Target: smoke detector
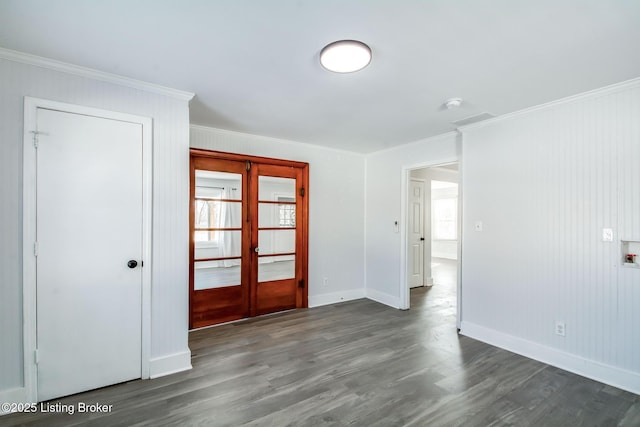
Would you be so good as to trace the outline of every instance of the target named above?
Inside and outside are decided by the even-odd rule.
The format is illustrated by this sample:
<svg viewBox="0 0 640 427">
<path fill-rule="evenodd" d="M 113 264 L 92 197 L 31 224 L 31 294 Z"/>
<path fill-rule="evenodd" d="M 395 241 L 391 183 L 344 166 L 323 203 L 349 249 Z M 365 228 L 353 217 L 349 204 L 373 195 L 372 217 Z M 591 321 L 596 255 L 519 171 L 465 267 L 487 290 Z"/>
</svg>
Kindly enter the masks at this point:
<svg viewBox="0 0 640 427">
<path fill-rule="evenodd" d="M 463 101 L 461 98 L 455 97 L 453 98 L 448 99 L 444 102 L 444 106 L 448 109 L 452 109 L 459 108 L 461 105 Z"/>
</svg>

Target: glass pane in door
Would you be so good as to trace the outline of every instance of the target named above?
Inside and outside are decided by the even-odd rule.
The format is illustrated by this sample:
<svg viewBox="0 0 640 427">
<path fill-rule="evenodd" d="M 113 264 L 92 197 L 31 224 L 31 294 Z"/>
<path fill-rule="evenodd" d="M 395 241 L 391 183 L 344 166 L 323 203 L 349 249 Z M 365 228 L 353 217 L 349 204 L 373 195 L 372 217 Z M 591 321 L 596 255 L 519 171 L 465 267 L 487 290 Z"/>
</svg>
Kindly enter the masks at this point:
<svg viewBox="0 0 640 427">
<path fill-rule="evenodd" d="M 222 258 L 237 257 L 241 256 L 241 230 L 227 231 L 204 231 L 196 230 L 194 233 L 194 240 L 195 246 L 194 255 L 194 260 L 208 260 Z"/>
<path fill-rule="evenodd" d="M 237 259 L 220 261 L 199 261 L 194 262 L 194 290 L 210 289 L 223 287 L 240 285 L 241 281 L 241 259 Z"/>
<path fill-rule="evenodd" d="M 195 229 L 224 228 L 241 228 L 242 224 L 242 205 L 240 201 L 224 201 L 195 198 Z"/>
<path fill-rule="evenodd" d="M 223 199 L 241 201 L 242 195 L 242 174 L 223 172 L 204 170 L 195 170 L 195 198 L 218 200 Z"/>
<path fill-rule="evenodd" d="M 258 282 L 265 282 L 278 280 L 291 279 L 295 278 L 295 255 L 288 255 L 284 256 L 275 256 L 259 257 L 258 274 Z"/>
<path fill-rule="evenodd" d="M 242 227 L 242 174 L 205 170 L 195 170 L 194 241 L 194 290 L 200 290 L 241 285 Z"/>
<path fill-rule="evenodd" d="M 296 248 L 295 246 L 296 242 L 296 230 L 292 229 L 274 230 L 271 229 L 267 230 L 259 230 L 258 235 L 259 254 L 262 256 L 268 255 L 287 254 L 294 253 Z"/>
<path fill-rule="evenodd" d="M 296 228 L 296 201 L 294 197 L 285 197 L 277 196 L 277 203 L 259 203 L 259 228 Z"/>
<path fill-rule="evenodd" d="M 277 202 L 279 197 L 285 197 L 292 198 L 295 202 L 296 186 L 296 180 L 291 178 L 287 178 L 267 176 L 259 176 L 258 197 L 259 201 L 268 201 Z"/>
<path fill-rule="evenodd" d="M 268 176 L 259 176 L 258 201 L 258 245 L 260 249 L 258 260 L 258 282 L 267 282 L 288 279 L 295 279 L 296 225 L 296 179 Z"/>
</svg>

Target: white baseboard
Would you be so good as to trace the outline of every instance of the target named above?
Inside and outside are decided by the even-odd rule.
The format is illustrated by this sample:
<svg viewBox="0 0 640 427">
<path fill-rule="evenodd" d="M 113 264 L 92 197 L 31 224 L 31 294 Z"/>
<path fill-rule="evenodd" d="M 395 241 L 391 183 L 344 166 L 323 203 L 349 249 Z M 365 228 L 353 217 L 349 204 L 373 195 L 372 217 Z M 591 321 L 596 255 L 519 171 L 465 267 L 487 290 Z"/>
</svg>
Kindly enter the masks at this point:
<svg viewBox="0 0 640 427">
<path fill-rule="evenodd" d="M 385 305 L 398 309 L 400 308 L 400 301 L 399 297 L 393 296 L 376 290 L 370 289 L 366 289 L 365 292 L 367 298 Z"/>
<path fill-rule="evenodd" d="M 609 365 L 604 364 L 530 341 L 510 335 L 472 323 L 463 321 L 461 325 L 461 334 L 527 357 L 559 368 L 636 394 L 640 394 L 640 373 L 629 371 Z"/>
<path fill-rule="evenodd" d="M 178 353 L 153 359 L 150 362 L 150 378 L 156 378 L 191 369 L 191 352 L 189 350 Z M 0 391 L 0 403 L 29 403 L 26 388 L 23 387 Z M 0 409 L 0 416 L 8 414 Z"/>
<path fill-rule="evenodd" d="M 32 403 L 27 398 L 27 392 L 25 387 L 21 387 L 12 389 L 0 391 L 0 403 Z M 12 412 L 4 412 L 0 407 L 0 416 L 8 414 Z"/>
<path fill-rule="evenodd" d="M 152 379 L 188 370 L 192 369 L 191 360 L 191 354 L 190 350 L 186 350 L 186 351 L 165 356 L 156 358 L 150 360 L 150 378 Z"/>
<path fill-rule="evenodd" d="M 365 293 L 364 289 L 354 289 L 337 292 L 317 295 L 313 296 L 309 296 L 309 308 L 315 307 L 343 302 L 353 300 L 365 298 Z"/>
</svg>

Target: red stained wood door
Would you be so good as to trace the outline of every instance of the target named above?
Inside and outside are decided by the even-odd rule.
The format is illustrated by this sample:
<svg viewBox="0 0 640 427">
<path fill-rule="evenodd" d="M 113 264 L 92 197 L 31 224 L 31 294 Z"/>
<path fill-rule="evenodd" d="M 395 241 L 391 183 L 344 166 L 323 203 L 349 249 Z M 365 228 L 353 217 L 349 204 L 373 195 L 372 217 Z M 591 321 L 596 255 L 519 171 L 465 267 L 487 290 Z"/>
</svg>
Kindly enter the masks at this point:
<svg viewBox="0 0 640 427">
<path fill-rule="evenodd" d="M 252 249 L 251 276 L 251 315 L 258 315 L 306 306 L 306 288 L 304 280 L 304 267 L 305 238 L 302 225 L 306 222 L 304 204 L 303 169 L 290 166 L 263 164 L 257 164 L 251 170 L 251 183 L 250 196 L 252 201 L 257 201 L 257 220 L 251 223 L 251 245 Z"/>
<path fill-rule="evenodd" d="M 197 328 L 263 314 L 295 308 L 307 307 L 307 260 L 308 208 L 306 191 L 308 176 L 308 165 L 303 163 L 199 150 L 191 150 L 190 256 L 190 328 Z"/>
</svg>

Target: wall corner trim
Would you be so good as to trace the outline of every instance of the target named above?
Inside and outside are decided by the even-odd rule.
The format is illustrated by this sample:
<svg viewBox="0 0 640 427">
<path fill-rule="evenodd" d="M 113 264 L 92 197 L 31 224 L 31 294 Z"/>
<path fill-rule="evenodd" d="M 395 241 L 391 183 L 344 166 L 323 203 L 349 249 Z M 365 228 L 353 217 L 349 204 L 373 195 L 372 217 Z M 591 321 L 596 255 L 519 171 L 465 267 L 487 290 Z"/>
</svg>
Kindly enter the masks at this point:
<svg viewBox="0 0 640 427">
<path fill-rule="evenodd" d="M 152 379 L 192 369 L 191 360 L 191 353 L 189 349 L 185 350 L 185 351 L 151 359 L 150 362 L 150 379 Z"/>
<path fill-rule="evenodd" d="M 390 147 L 367 153 L 365 153 L 366 156 L 377 155 L 388 152 L 392 152 L 396 150 L 403 150 L 409 147 L 418 145 L 420 144 L 438 142 L 436 141 L 445 140 L 451 138 L 455 138 L 459 133 L 457 129 L 455 130 L 446 132 L 441 134 L 435 135 L 417 140 L 408 142 Z"/>
<path fill-rule="evenodd" d="M 0 59 L 8 60 L 49 69 L 74 75 L 115 84 L 175 98 L 186 101 L 190 101 L 195 95 L 194 93 L 171 88 L 126 77 L 90 68 L 67 63 L 22 52 L 8 49 L 0 47 Z"/>
<path fill-rule="evenodd" d="M 460 334 L 506 350 L 573 373 L 636 394 L 640 394 L 640 373 L 629 371 L 613 366 L 604 364 L 537 343 L 530 341 L 466 321 L 462 321 Z"/>
<path fill-rule="evenodd" d="M 400 301 L 399 297 L 395 296 L 372 289 L 367 288 L 365 291 L 367 298 L 376 302 L 398 309 L 400 308 Z"/>
</svg>

